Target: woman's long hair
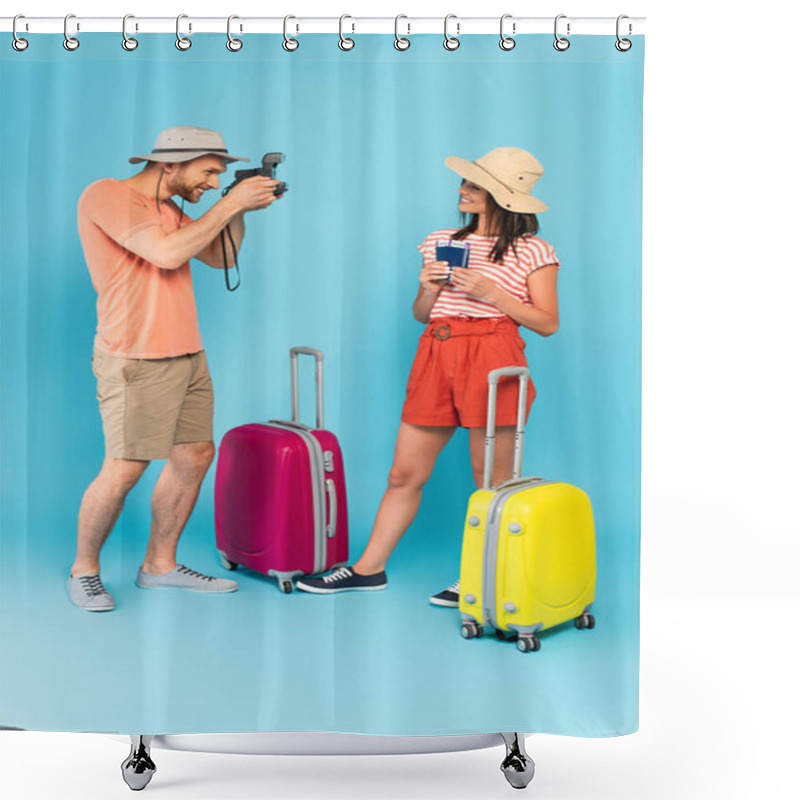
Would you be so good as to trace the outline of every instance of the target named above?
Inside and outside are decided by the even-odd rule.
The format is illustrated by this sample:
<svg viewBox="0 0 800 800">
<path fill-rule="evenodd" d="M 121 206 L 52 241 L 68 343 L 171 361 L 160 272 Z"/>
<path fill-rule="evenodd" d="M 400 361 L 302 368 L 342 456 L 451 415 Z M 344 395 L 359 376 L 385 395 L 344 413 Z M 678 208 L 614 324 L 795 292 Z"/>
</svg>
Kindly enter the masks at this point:
<svg viewBox="0 0 800 800">
<path fill-rule="evenodd" d="M 490 254 L 491 260 L 498 263 L 502 261 L 506 252 L 511 248 L 516 256 L 515 240 L 520 237 L 537 234 L 539 229 L 538 221 L 535 214 L 512 212 L 502 208 L 487 191 L 486 196 L 486 206 L 487 228 L 491 235 L 496 235 L 498 238 Z M 452 236 L 456 240 L 463 239 L 476 231 L 480 215 L 474 214 L 468 214 L 461 212 L 462 227 Z"/>
</svg>

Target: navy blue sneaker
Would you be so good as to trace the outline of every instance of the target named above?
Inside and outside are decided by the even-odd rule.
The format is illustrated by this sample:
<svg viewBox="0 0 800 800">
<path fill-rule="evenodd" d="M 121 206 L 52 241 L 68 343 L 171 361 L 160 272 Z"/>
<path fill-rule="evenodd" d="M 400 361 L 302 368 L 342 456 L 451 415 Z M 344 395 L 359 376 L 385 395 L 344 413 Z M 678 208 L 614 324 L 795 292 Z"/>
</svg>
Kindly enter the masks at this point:
<svg viewBox="0 0 800 800">
<path fill-rule="evenodd" d="M 460 589 L 460 580 L 458 580 L 446 589 L 439 593 L 430 597 L 429 601 L 431 604 L 443 607 L 459 607 Z"/>
<path fill-rule="evenodd" d="M 371 575 L 362 575 L 354 572 L 352 567 L 346 566 L 338 569 L 326 576 L 319 578 L 306 578 L 296 581 L 295 586 L 304 591 L 321 594 L 327 594 L 345 591 L 370 591 L 381 590 L 387 587 L 388 583 L 385 571 Z"/>
</svg>

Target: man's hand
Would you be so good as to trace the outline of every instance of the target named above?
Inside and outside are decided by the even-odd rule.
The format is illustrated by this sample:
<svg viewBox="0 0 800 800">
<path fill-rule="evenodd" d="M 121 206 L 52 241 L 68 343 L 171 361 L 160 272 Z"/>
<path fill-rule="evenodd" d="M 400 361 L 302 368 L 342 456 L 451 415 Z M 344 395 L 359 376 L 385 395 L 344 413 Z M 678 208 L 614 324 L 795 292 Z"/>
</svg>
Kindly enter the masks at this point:
<svg viewBox="0 0 800 800">
<path fill-rule="evenodd" d="M 257 175 L 243 180 L 232 189 L 227 196 L 240 212 L 244 212 L 266 208 L 277 199 L 274 193 L 275 187 L 281 182 L 276 179 Z"/>
</svg>

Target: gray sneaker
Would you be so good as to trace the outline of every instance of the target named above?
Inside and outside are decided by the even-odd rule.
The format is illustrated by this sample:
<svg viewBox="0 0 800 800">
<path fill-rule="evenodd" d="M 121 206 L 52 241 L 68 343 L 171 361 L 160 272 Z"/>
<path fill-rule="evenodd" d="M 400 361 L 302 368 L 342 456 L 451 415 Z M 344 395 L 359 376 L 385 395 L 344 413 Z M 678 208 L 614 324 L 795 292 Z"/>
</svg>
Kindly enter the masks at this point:
<svg viewBox="0 0 800 800">
<path fill-rule="evenodd" d="M 239 588 L 236 581 L 208 576 L 190 569 L 183 565 L 177 565 L 174 569 L 164 575 L 154 575 L 147 573 L 140 569 L 137 577 L 136 584 L 139 588 L 156 589 L 182 589 L 192 591 L 216 593 L 234 592 Z"/>
<path fill-rule="evenodd" d="M 104 586 L 98 574 L 90 574 L 70 576 L 67 582 L 67 588 L 70 599 L 76 606 L 84 610 L 96 612 L 113 610 L 116 606 L 112 596 Z"/>
</svg>

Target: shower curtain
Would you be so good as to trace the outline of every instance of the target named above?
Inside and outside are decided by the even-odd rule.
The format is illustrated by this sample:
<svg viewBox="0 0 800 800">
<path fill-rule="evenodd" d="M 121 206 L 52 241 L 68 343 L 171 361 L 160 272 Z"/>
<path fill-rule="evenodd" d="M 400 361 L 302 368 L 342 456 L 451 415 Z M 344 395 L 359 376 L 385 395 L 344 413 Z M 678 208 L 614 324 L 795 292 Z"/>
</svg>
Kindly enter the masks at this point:
<svg viewBox="0 0 800 800">
<path fill-rule="evenodd" d="M 525 36 L 510 52 L 499 49 L 497 36 L 471 35 L 450 53 L 434 35 L 411 36 L 412 47 L 400 52 L 389 35 L 355 35 L 355 47 L 343 52 L 335 35 L 301 35 L 299 49 L 289 53 L 278 35 L 245 36 L 242 49 L 231 53 L 220 34 L 195 35 L 190 50 L 178 51 L 170 34 L 148 35 L 129 53 L 116 34 L 87 34 L 73 53 L 58 35 L 30 35 L 26 52 L 2 46 L 1 245 L 2 626 L 1 723 L 30 730 L 141 733 L 320 731 L 394 735 L 441 735 L 513 730 L 587 736 L 616 736 L 637 730 L 640 450 L 642 93 L 644 38 L 622 53 L 612 36 L 580 36 L 562 53 L 546 35 Z M 473 163 L 496 148 L 515 147 L 534 155 L 545 169 L 532 193 L 549 208 L 538 216 L 538 235 L 558 258 L 559 330 L 551 337 L 520 328 L 537 394 L 526 429 L 523 472 L 579 486 L 591 498 L 596 533 L 597 579 L 592 631 L 561 624 L 540 634 L 542 651 L 524 654 L 500 638 L 463 639 L 459 609 L 432 606 L 427 599 L 458 577 L 466 510 L 474 486 L 466 430 L 460 428 L 439 457 L 415 519 L 389 561 L 385 591 L 282 594 L 274 579 L 251 569 L 225 573 L 215 543 L 215 460 L 180 540 L 178 561 L 205 575 L 237 579 L 239 591 L 222 594 L 146 591 L 135 583 L 149 537 L 151 496 L 164 462 L 154 459 L 130 493 L 101 555 L 101 576 L 117 605 L 110 613 L 88 613 L 70 602 L 65 586 L 74 555 L 80 499 L 104 463 L 105 443 L 92 360 L 98 301 L 78 231 L 78 201 L 95 181 L 130 178 L 143 168 L 127 159 L 151 153 L 159 133 L 175 125 L 219 131 L 229 152 L 246 158 L 219 176 L 219 190 L 233 181 L 236 168 L 256 168 L 268 151 L 286 154 L 276 173 L 288 191 L 267 209 L 246 213 L 238 290 L 227 292 L 223 271 L 192 260 L 191 284 L 215 395 L 213 442 L 234 427 L 291 417 L 289 349 L 299 345 L 324 352 L 325 427 L 336 433 L 343 453 L 350 530 L 349 565 L 364 551 L 387 480 L 417 342 L 425 327 L 411 315 L 423 261 L 417 248 L 432 232 L 459 227 L 459 176 L 444 164 L 451 155 Z M 314 426 L 314 369 L 300 361 L 300 420 Z M 221 198 L 215 187 L 184 204 L 184 213 L 196 221 Z"/>
</svg>

